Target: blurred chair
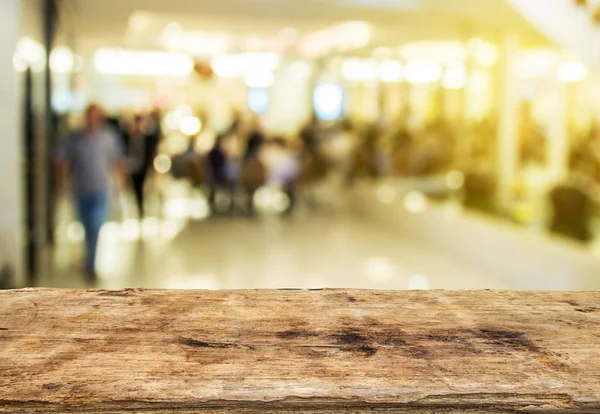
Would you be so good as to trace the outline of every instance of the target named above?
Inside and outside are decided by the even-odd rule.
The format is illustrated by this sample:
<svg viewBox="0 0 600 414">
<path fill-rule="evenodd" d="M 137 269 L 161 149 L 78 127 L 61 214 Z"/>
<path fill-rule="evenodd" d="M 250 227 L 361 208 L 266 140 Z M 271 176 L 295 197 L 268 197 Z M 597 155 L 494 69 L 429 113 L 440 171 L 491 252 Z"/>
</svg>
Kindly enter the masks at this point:
<svg viewBox="0 0 600 414">
<path fill-rule="evenodd" d="M 590 222 L 593 204 L 592 200 L 586 192 L 574 186 L 566 185 L 560 185 L 553 189 L 550 196 L 553 212 L 552 221 L 550 225 L 550 230 L 554 233 L 584 242 L 589 242 L 592 238 L 592 233 L 590 229 Z"/>
</svg>

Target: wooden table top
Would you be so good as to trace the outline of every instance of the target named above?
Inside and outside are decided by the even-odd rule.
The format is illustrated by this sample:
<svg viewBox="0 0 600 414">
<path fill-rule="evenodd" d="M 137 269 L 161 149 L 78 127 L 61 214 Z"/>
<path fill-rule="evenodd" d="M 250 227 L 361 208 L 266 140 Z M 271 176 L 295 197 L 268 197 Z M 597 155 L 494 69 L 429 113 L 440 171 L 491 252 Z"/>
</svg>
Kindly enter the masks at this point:
<svg viewBox="0 0 600 414">
<path fill-rule="evenodd" d="M 298 290 L 270 291 L 168 291 L 129 289 L 120 291 L 28 289 L 0 292 L 0 412 L 151 412 L 156 413 L 241 412 L 428 412 L 600 412 L 600 292 L 565 293 L 561 292 Z"/>
</svg>

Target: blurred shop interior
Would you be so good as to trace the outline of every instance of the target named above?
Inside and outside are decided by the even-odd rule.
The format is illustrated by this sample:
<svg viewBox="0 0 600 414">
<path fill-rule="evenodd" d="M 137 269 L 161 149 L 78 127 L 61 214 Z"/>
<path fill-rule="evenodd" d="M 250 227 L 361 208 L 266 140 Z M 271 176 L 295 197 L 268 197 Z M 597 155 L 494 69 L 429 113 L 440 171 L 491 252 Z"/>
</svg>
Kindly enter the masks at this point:
<svg viewBox="0 0 600 414">
<path fill-rule="evenodd" d="M 0 18 L 3 28 L 1 77 L 3 94 L 0 207 L 0 287 L 87 287 L 91 282 L 83 276 L 86 233 L 70 196 L 58 191 L 54 171 L 57 148 L 84 123 L 91 103 L 102 109 L 107 127 L 125 140 L 124 157 L 136 148 L 130 137 L 143 134 L 151 159 L 140 183 L 111 194 L 97 249 L 93 286 L 104 288 L 249 288 L 502 289 L 583 290 L 600 288 L 600 0 L 187 0 L 2 0 Z"/>
</svg>

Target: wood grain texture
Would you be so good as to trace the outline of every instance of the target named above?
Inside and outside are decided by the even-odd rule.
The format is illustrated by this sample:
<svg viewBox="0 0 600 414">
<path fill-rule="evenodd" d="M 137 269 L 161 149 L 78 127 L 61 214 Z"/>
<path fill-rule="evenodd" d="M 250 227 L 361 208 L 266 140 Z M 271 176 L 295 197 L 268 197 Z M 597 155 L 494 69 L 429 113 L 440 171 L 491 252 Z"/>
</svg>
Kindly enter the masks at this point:
<svg viewBox="0 0 600 414">
<path fill-rule="evenodd" d="M 142 290 L 104 291 L 28 289 L 0 292 L 0 412 L 53 413 L 87 412 L 220 413 L 224 412 L 321 413 L 411 412 L 426 413 L 455 412 L 600 412 L 600 292 L 574 293 L 546 292 L 441 291 L 409 292 L 339 290 L 305 291 L 162 291 Z"/>
</svg>

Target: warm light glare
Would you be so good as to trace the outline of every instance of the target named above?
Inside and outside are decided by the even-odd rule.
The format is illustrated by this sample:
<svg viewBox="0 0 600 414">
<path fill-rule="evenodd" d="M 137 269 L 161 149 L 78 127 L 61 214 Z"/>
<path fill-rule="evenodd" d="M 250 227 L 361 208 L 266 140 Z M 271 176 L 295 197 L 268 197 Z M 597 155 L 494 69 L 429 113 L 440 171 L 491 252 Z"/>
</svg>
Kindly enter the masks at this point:
<svg viewBox="0 0 600 414">
<path fill-rule="evenodd" d="M 416 191 L 412 191 L 407 194 L 404 199 L 404 205 L 407 211 L 414 214 L 422 212 L 427 208 L 427 200 L 424 194 L 420 192 Z"/>
<path fill-rule="evenodd" d="M 465 178 L 463 173 L 459 171 L 452 171 L 447 174 L 446 179 L 446 184 L 450 190 L 458 190 L 462 188 L 465 182 Z"/>
<path fill-rule="evenodd" d="M 172 166 L 172 162 L 170 158 L 166 155 L 162 154 L 156 157 L 153 164 L 156 171 L 161 174 L 165 174 L 169 172 Z"/>
<path fill-rule="evenodd" d="M 202 122 L 197 118 L 193 116 L 188 116 L 183 118 L 180 124 L 179 129 L 182 134 L 189 136 L 193 136 L 198 134 L 201 130 L 202 126 Z"/>
<path fill-rule="evenodd" d="M 497 62 L 498 58 L 498 53 L 497 49 L 494 45 L 477 38 L 469 41 L 467 47 L 471 54 L 474 58 L 476 63 L 481 66 L 486 67 L 492 67 Z"/>
<path fill-rule="evenodd" d="M 214 57 L 211 62 L 211 66 L 214 72 L 218 77 L 223 78 L 233 78 L 240 77 L 243 72 L 243 68 L 241 63 L 241 59 L 239 55 L 222 55 Z"/>
<path fill-rule="evenodd" d="M 380 63 L 379 70 L 379 79 L 383 82 L 401 82 L 403 79 L 403 67 L 401 63 L 395 60 L 385 60 Z"/>
<path fill-rule="evenodd" d="M 465 66 L 461 65 L 447 67 L 444 73 L 442 81 L 442 86 L 446 89 L 461 89 L 465 87 L 467 82 L 467 76 Z"/>
<path fill-rule="evenodd" d="M 244 80 L 246 84 L 249 88 L 265 88 L 270 87 L 273 83 L 275 78 L 273 73 L 268 71 L 262 71 L 256 70 L 258 71 L 252 71 L 246 74 Z"/>
<path fill-rule="evenodd" d="M 435 83 L 441 80 L 443 70 L 440 64 L 432 61 L 424 61 L 420 62 L 413 62 L 408 64 L 405 69 L 405 78 L 411 83 L 420 84 Z"/>
<path fill-rule="evenodd" d="M 560 64 L 557 70 L 557 75 L 560 81 L 568 83 L 572 83 L 581 81 L 585 79 L 588 75 L 588 70 L 586 66 L 579 62 L 574 61 L 572 62 L 564 62 Z"/>
<path fill-rule="evenodd" d="M 310 34 L 303 39 L 300 45 L 300 50 L 306 57 L 313 58 L 326 55 L 335 52 L 345 52 L 365 47 L 370 43 L 372 35 L 371 27 L 367 22 L 357 21 L 350 21 L 321 30 Z"/>
<path fill-rule="evenodd" d="M 99 49 L 94 56 L 94 65 L 97 71 L 103 74 L 124 75 L 151 76 L 163 76 L 184 77 L 189 75 L 192 71 L 194 66 L 194 62 L 192 58 L 183 54 L 155 52 L 129 51 L 117 49 Z"/>
<path fill-rule="evenodd" d="M 50 67 L 53 72 L 62 73 L 69 73 L 73 70 L 74 66 L 74 57 L 72 52 L 69 48 L 65 47 L 57 47 L 51 52 L 50 57 Z"/>
<path fill-rule="evenodd" d="M 436 62 L 442 64 L 453 64 L 466 62 L 467 58 L 467 53 L 463 44 L 459 42 L 446 42 L 424 41 L 407 44 L 401 47 L 399 51 L 402 58 L 408 62 Z"/>
<path fill-rule="evenodd" d="M 377 63 L 375 60 L 367 59 L 358 59 L 350 58 L 352 59 L 347 59 L 342 63 L 341 72 L 344 79 L 348 81 L 358 81 L 371 82 L 377 80 Z"/>
<path fill-rule="evenodd" d="M 375 82 L 379 80 L 383 82 L 400 82 L 403 78 L 403 68 L 401 63 L 395 60 L 388 59 L 381 62 L 373 59 L 365 59 L 351 58 L 343 61 L 341 69 L 342 76 L 344 80 L 352 82 Z"/>
</svg>

